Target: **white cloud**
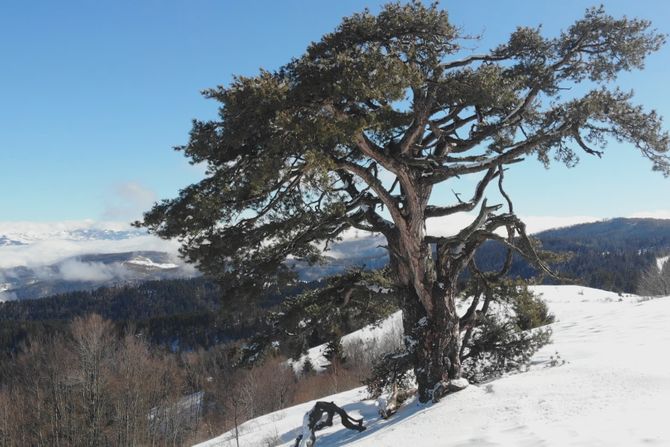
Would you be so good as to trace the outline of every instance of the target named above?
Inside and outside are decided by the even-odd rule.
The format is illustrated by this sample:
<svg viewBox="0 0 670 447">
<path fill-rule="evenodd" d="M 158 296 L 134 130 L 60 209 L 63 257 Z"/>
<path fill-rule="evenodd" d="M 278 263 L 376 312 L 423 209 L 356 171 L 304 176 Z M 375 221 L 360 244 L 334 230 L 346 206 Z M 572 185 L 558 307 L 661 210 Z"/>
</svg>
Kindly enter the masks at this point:
<svg viewBox="0 0 670 447">
<path fill-rule="evenodd" d="M 98 282 L 109 281 L 113 279 L 122 279 L 127 277 L 129 272 L 121 263 L 104 264 L 97 262 L 83 262 L 73 259 L 69 259 L 59 265 L 59 277 L 64 280 L 71 281 L 85 281 Z"/>
<path fill-rule="evenodd" d="M 9 287 L 8 281 L 11 279 L 6 276 L 0 271 L 0 303 L 6 301 L 13 300 L 17 298 L 15 293 L 8 291 Z"/>
<path fill-rule="evenodd" d="M 147 211 L 156 202 L 157 197 L 156 193 L 138 182 L 128 181 L 117 185 L 113 188 L 111 200 L 109 199 L 105 210 L 102 215 L 102 219 L 107 220 L 124 220 L 131 221 L 140 218 L 143 212 Z"/>
<path fill-rule="evenodd" d="M 0 235 L 8 236 L 9 238 L 25 242 L 32 242 L 42 240 L 66 238 L 70 232 L 77 230 L 101 230 L 122 231 L 129 230 L 132 228 L 127 221 L 97 221 L 90 219 L 79 220 L 52 222 L 10 221 L 0 221 Z"/>
<path fill-rule="evenodd" d="M 1 292 L 0 293 L 0 303 L 6 301 L 12 301 L 17 299 L 16 293 L 3 291 Z"/>
<path fill-rule="evenodd" d="M 11 239 L 23 240 L 27 245 L 16 245 L 0 246 L 0 268 L 6 268 L 18 266 L 34 267 L 53 264 L 69 257 L 85 254 L 96 253 L 118 253 L 132 251 L 160 251 L 169 253 L 176 256 L 179 244 L 175 241 L 161 239 L 152 235 L 142 234 L 118 240 L 102 239 L 77 240 L 70 238 L 70 232 L 79 229 L 105 229 L 118 231 L 130 229 L 128 225 L 115 222 L 100 222 L 87 221 L 79 222 L 30 223 L 26 222 L 0 222 L 0 234 L 6 235 Z"/>
</svg>

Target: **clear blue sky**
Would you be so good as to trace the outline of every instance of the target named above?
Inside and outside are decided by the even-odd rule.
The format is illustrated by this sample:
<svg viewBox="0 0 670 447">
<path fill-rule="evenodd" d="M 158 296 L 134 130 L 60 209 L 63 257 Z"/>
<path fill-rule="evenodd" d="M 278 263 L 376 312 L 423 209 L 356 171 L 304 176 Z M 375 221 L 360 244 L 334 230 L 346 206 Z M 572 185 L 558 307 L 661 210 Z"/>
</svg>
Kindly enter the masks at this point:
<svg viewBox="0 0 670 447">
<path fill-rule="evenodd" d="M 382 2 L 358 1 L 203 1 L 199 0 L 13 1 L 0 1 L 0 220 L 50 221 L 87 219 L 132 219 L 154 199 L 171 197 L 202 174 L 170 147 L 185 143 L 192 118 L 213 118 L 217 105 L 200 97 L 199 90 L 230 82 L 232 74 L 255 74 L 260 66 L 273 70 L 303 52 L 307 44 L 333 29 L 344 16 L 368 7 L 375 11 Z M 582 165 L 572 170 L 557 166 L 547 172 L 534 160 L 529 167 L 515 168 L 508 177 L 510 192 L 516 196 L 520 215 L 583 215 L 611 217 L 658 210 L 670 211 L 670 181 L 650 171 L 650 164 L 626 147 L 613 146 L 603 161 L 584 158 Z M 542 25 L 549 36 L 572 23 L 593 2 L 570 0 L 556 2 L 531 0 L 481 1 L 442 1 L 455 23 L 471 34 L 483 33 L 482 51 L 503 41 L 516 25 Z M 635 89 L 638 101 L 659 111 L 670 125 L 670 47 L 650 57 L 645 71 L 624 76 L 621 86 Z M 608 12 L 652 19 L 657 29 L 670 34 L 670 2 L 662 0 L 604 1 Z"/>
</svg>

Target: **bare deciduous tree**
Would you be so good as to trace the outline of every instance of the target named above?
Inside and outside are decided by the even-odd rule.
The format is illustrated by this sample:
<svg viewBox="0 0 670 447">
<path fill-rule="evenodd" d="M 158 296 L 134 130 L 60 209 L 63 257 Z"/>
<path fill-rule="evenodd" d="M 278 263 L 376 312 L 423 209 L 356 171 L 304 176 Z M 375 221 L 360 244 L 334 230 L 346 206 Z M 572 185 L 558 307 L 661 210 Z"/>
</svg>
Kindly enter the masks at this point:
<svg viewBox="0 0 670 447">
<path fill-rule="evenodd" d="M 670 261 L 666 260 L 660 267 L 654 266 L 645 271 L 641 274 L 638 286 L 638 294 L 646 296 L 666 296 L 670 295 Z"/>
</svg>

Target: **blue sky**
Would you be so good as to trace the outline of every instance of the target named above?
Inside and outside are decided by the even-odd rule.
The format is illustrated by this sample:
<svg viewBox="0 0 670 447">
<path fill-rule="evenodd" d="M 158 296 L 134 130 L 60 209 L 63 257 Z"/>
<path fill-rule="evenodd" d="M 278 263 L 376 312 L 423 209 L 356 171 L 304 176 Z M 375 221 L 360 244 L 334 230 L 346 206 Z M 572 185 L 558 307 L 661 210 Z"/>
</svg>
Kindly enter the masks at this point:
<svg viewBox="0 0 670 447">
<path fill-rule="evenodd" d="M 200 178 L 202 172 L 170 148 L 186 142 L 192 118 L 213 118 L 217 105 L 200 97 L 200 90 L 229 82 L 233 74 L 253 75 L 262 67 L 274 69 L 303 52 L 309 42 L 332 30 L 342 18 L 367 6 L 376 11 L 381 2 L 352 1 L 255 1 L 245 2 L 192 0 L 172 1 L 0 1 L 0 192 L 0 221 L 133 220 L 155 200 L 174 196 L 179 189 Z M 576 216 L 610 217 L 657 213 L 670 218 L 670 180 L 651 172 L 649 163 L 628 147 L 613 145 L 602 160 L 582 158 L 582 165 L 570 170 L 558 165 L 547 171 L 536 161 L 512 169 L 507 178 L 519 214 L 529 216 Z M 570 25 L 592 2 L 572 0 L 557 2 L 523 0 L 491 1 L 444 1 L 441 5 L 465 32 L 484 35 L 479 47 L 482 51 L 503 41 L 517 25 L 541 25 L 549 36 Z M 670 47 L 650 57 L 645 71 L 623 76 L 619 85 L 637 92 L 637 101 L 659 111 L 670 125 Z M 670 33 L 670 2 L 661 0 L 621 1 L 604 1 L 610 14 L 650 18 L 661 32 Z"/>
</svg>

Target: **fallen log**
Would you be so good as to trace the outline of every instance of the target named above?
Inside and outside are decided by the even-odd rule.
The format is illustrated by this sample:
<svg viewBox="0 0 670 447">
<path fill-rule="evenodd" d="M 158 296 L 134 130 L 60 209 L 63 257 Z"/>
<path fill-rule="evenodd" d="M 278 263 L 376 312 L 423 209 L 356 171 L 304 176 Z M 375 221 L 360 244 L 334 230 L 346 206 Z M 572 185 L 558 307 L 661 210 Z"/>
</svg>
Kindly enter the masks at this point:
<svg viewBox="0 0 670 447">
<path fill-rule="evenodd" d="M 296 439 L 294 447 L 311 447 L 315 445 L 316 440 L 316 436 L 315 432 L 333 424 L 333 418 L 335 414 L 339 414 L 343 426 L 349 429 L 361 432 L 367 428 L 363 424 L 363 419 L 355 419 L 348 415 L 346 411 L 334 404 L 334 402 L 317 401 L 312 409 L 304 415 L 302 432 Z M 325 419 L 322 417 L 326 415 Z"/>
</svg>

